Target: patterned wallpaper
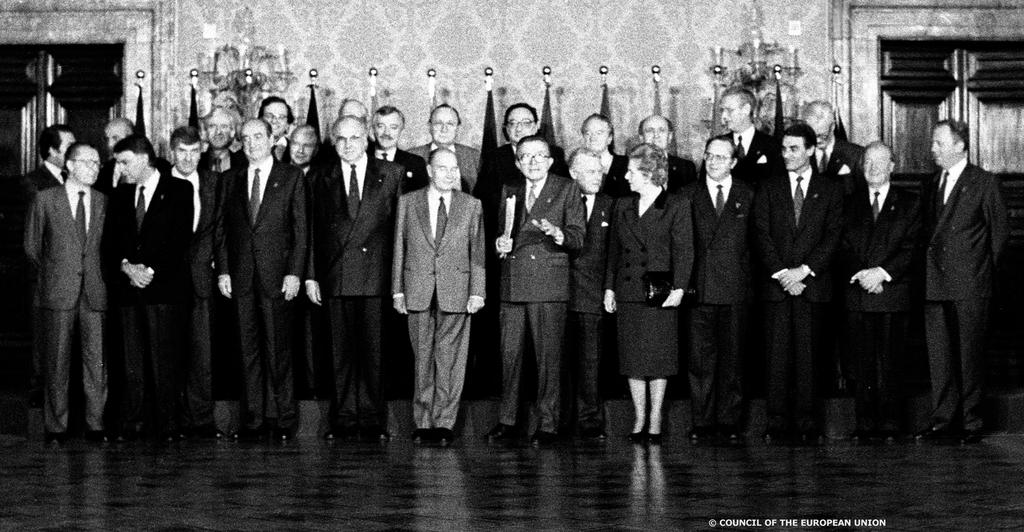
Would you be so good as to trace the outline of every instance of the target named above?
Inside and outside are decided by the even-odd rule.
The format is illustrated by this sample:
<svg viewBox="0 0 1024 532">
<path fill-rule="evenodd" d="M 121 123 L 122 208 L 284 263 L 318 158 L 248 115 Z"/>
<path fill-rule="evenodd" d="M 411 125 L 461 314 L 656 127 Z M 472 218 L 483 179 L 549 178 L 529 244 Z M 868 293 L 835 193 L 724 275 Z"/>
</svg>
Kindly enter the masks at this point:
<svg viewBox="0 0 1024 532">
<path fill-rule="evenodd" d="M 408 123 L 402 144 L 408 147 L 428 141 L 426 70 L 436 68 L 439 99 L 458 107 L 463 117 L 460 141 L 479 146 L 485 100 L 482 69 L 493 67 L 497 120 L 509 104 L 524 100 L 540 109 L 544 90 L 540 68 L 546 64 L 553 69 L 552 93 L 557 142 L 570 149 L 580 144 L 579 125 L 584 117 L 600 108 L 600 64 L 609 66 L 608 80 L 617 147 L 634 143 L 638 121 L 652 111 L 654 92 L 649 69 L 654 63 L 662 66 L 661 107 L 676 123 L 678 148 L 685 155 L 698 154 L 708 133 L 704 120 L 710 119 L 712 91 L 710 68 L 711 46 L 735 47 L 747 37 L 746 13 L 750 0 L 593 0 L 523 0 L 512 2 L 485 2 L 470 0 L 311 1 L 259 0 L 175 0 L 175 52 L 170 61 L 170 117 L 180 124 L 188 113 L 187 72 L 197 64 L 197 55 L 213 43 L 203 38 L 203 24 L 216 24 L 217 44 L 232 38 L 233 16 L 247 4 L 255 14 L 257 44 L 288 49 L 299 80 L 285 95 L 302 121 L 308 105 L 307 72 L 310 67 L 320 70 L 319 108 L 324 125 L 333 119 L 344 96 L 369 101 L 368 68 L 378 67 L 380 102 L 396 105 L 406 113 Z M 829 66 L 828 1 L 787 0 L 763 2 L 765 39 L 799 47 L 805 74 L 800 83 L 800 99 L 828 97 Z M 802 36 L 788 35 L 789 20 L 801 21 Z"/>
</svg>

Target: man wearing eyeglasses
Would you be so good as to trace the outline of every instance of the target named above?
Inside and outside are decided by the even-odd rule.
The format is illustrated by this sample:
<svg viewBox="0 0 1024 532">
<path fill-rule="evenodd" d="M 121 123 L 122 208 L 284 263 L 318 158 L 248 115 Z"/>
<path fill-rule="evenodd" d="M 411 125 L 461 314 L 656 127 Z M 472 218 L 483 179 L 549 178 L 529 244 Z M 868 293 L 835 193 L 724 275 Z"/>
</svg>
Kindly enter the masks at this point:
<svg viewBox="0 0 1024 532">
<path fill-rule="evenodd" d="M 569 254 L 582 248 L 585 233 L 586 215 L 579 188 L 575 182 L 550 172 L 553 162 L 548 143 L 540 136 L 526 136 L 519 141 L 517 149 L 517 167 L 525 177 L 521 183 L 503 186 L 498 218 L 504 223 L 506 216 L 512 220 L 495 242 L 497 252 L 501 258 L 501 303 L 500 307 L 502 370 L 502 399 L 498 425 L 487 434 L 490 439 L 510 439 L 514 437 L 519 405 L 519 391 L 527 333 L 531 337 L 538 371 L 537 402 L 539 425 L 531 440 L 535 444 L 554 443 L 559 422 L 561 359 L 569 295 Z"/>
<path fill-rule="evenodd" d="M 751 295 L 750 248 L 748 236 L 754 192 L 751 186 L 733 178 L 732 171 L 737 163 L 736 149 L 730 136 L 713 137 L 706 143 L 704 157 L 705 178 L 684 187 L 681 192 L 692 204 L 694 235 L 695 262 L 693 285 L 696 291 L 696 305 L 690 309 L 688 322 L 690 347 L 688 368 L 693 426 L 688 437 L 694 442 L 705 442 L 717 434 L 730 443 L 741 443 L 741 433 L 739 423 L 742 412 L 741 356 L 748 318 L 748 309 Z"/>
<path fill-rule="evenodd" d="M 271 125 L 273 141 L 272 154 L 275 160 L 284 163 L 290 163 L 289 136 L 289 129 L 296 119 L 290 106 L 283 98 L 276 96 L 270 96 L 262 100 L 259 111 L 259 117 Z"/>
<path fill-rule="evenodd" d="M 460 187 L 463 192 L 471 193 L 476 185 L 480 159 L 480 150 L 456 142 L 457 137 L 461 123 L 461 118 L 456 108 L 446 104 L 440 104 L 431 112 L 428 124 L 430 128 L 431 142 L 413 148 L 408 151 L 426 160 L 433 151 L 442 148 L 456 153 L 461 179 Z"/>
<path fill-rule="evenodd" d="M 665 151 L 668 159 L 668 179 L 666 187 L 667 191 L 671 193 L 679 192 L 685 186 L 696 181 L 697 177 L 696 167 L 693 161 L 670 154 L 670 148 L 674 142 L 674 127 L 671 121 L 661 115 L 650 115 L 641 121 L 638 130 L 643 142 L 651 144 Z"/>
<path fill-rule="evenodd" d="M 103 415 L 107 394 L 107 383 L 103 352 L 103 325 L 107 304 L 107 290 L 101 275 L 100 247 L 106 210 L 106 196 L 91 189 L 97 177 L 100 163 L 98 151 L 87 144 L 72 144 L 67 150 L 67 179 L 63 186 L 46 189 L 36 195 L 28 212 L 24 240 L 24 248 L 31 264 L 38 269 L 39 276 L 33 296 L 40 309 L 40 329 L 47 332 L 39 339 L 45 370 L 44 420 L 47 442 L 63 443 L 67 439 L 69 374 L 74 330 L 77 322 L 80 337 L 83 387 L 86 399 L 86 438 L 92 441 L 103 441 Z"/>
</svg>

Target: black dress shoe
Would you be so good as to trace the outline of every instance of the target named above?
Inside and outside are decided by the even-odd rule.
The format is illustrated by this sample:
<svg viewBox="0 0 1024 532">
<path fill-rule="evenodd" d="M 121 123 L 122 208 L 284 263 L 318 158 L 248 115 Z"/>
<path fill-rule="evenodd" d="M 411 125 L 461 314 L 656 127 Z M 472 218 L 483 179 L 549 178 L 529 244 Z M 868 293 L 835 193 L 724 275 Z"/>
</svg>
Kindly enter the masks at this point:
<svg viewBox="0 0 1024 532">
<path fill-rule="evenodd" d="M 366 441 L 389 441 L 391 438 L 391 434 L 380 426 L 365 426 L 360 431 L 360 438 Z"/>
<path fill-rule="evenodd" d="M 68 441 L 68 437 L 66 432 L 46 432 L 44 436 L 44 442 L 48 444 L 54 443 L 62 445 Z"/>
<path fill-rule="evenodd" d="M 102 443 L 110 441 L 104 430 L 89 430 L 84 433 L 84 440 L 95 443 Z"/>
<path fill-rule="evenodd" d="M 254 428 L 243 428 L 233 434 L 232 438 L 237 441 L 258 441 L 264 439 L 267 434 L 266 429 L 261 426 Z"/>
<path fill-rule="evenodd" d="M 205 439 L 223 439 L 226 435 L 213 425 L 201 425 L 193 428 L 190 432 L 190 436 L 193 437 Z"/>
<path fill-rule="evenodd" d="M 979 429 L 974 430 L 965 430 L 960 436 L 960 444 L 977 444 L 982 442 L 983 438 L 983 432 Z"/>
<path fill-rule="evenodd" d="M 580 430 L 580 438 L 587 440 L 604 440 L 607 436 L 605 432 L 599 427 L 589 427 Z"/>
<path fill-rule="evenodd" d="M 550 445 L 556 442 L 558 438 L 557 434 L 552 432 L 537 430 L 539 431 L 535 432 L 531 438 L 531 443 L 535 445 Z"/>
<path fill-rule="evenodd" d="M 641 431 L 639 432 L 635 432 L 627 435 L 626 437 L 628 442 L 635 444 L 643 444 L 647 442 L 648 436 L 647 431 Z"/>
<path fill-rule="evenodd" d="M 934 425 L 918 432 L 914 436 L 915 440 L 933 441 L 943 439 L 949 437 L 949 433 L 947 429 Z"/>
<path fill-rule="evenodd" d="M 418 428 L 413 431 L 412 436 L 412 441 L 416 443 L 427 443 L 435 440 L 435 429 Z"/>
<path fill-rule="evenodd" d="M 710 439 L 713 434 L 713 431 L 711 427 L 705 427 L 695 426 L 688 434 L 688 438 L 695 443 L 701 440 L 706 440 Z"/>
<path fill-rule="evenodd" d="M 860 443 L 866 442 L 872 437 L 872 433 L 866 430 L 858 429 L 849 434 L 849 440 Z"/>
<path fill-rule="evenodd" d="M 434 433 L 433 437 L 440 445 L 445 447 L 449 445 L 453 442 L 455 438 L 455 434 L 451 429 L 445 428 L 438 428 L 434 429 Z"/>
<path fill-rule="evenodd" d="M 513 426 L 500 423 L 485 435 L 485 438 L 492 441 L 503 440 L 510 440 L 516 437 L 514 425 Z"/>
</svg>

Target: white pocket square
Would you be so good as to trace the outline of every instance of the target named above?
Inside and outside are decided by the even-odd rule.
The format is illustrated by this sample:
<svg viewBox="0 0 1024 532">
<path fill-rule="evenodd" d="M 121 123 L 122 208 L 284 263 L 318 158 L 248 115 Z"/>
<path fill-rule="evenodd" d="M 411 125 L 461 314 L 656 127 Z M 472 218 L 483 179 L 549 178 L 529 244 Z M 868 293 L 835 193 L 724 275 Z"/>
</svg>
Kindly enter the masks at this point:
<svg viewBox="0 0 1024 532">
<path fill-rule="evenodd" d="M 601 223 L 601 227 L 607 227 L 609 226 L 608 222 L 604 221 L 602 222 Z"/>
<path fill-rule="evenodd" d="M 766 157 L 767 156 L 763 155 L 756 161 L 756 164 L 765 164 L 768 162 Z"/>
<path fill-rule="evenodd" d="M 848 175 L 851 173 L 851 169 L 848 165 L 844 164 L 840 169 L 838 172 L 838 175 Z"/>
</svg>

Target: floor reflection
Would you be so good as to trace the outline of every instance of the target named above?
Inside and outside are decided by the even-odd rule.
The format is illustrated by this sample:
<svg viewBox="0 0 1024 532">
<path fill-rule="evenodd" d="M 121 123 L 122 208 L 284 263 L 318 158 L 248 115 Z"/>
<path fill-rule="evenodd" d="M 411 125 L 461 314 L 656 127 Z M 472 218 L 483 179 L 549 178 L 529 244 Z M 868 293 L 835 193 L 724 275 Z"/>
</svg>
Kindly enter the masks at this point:
<svg viewBox="0 0 1024 532">
<path fill-rule="evenodd" d="M 419 447 L 400 439 L 387 444 L 324 443 L 313 438 L 283 445 L 185 442 L 170 447 L 144 444 L 95 446 L 76 441 L 60 448 L 12 437 L 0 440 L 0 530 L 77 529 L 388 530 L 706 529 L 710 519 L 803 519 L 814 518 L 885 519 L 887 529 L 963 529 L 1016 528 L 1024 518 L 1024 436 L 993 436 L 978 446 L 922 445 L 857 446 L 842 442 L 820 447 L 709 447 L 669 441 L 662 447 L 634 446 L 614 438 L 604 443 L 562 443 L 545 449 L 460 439 L 451 448 Z"/>
</svg>

